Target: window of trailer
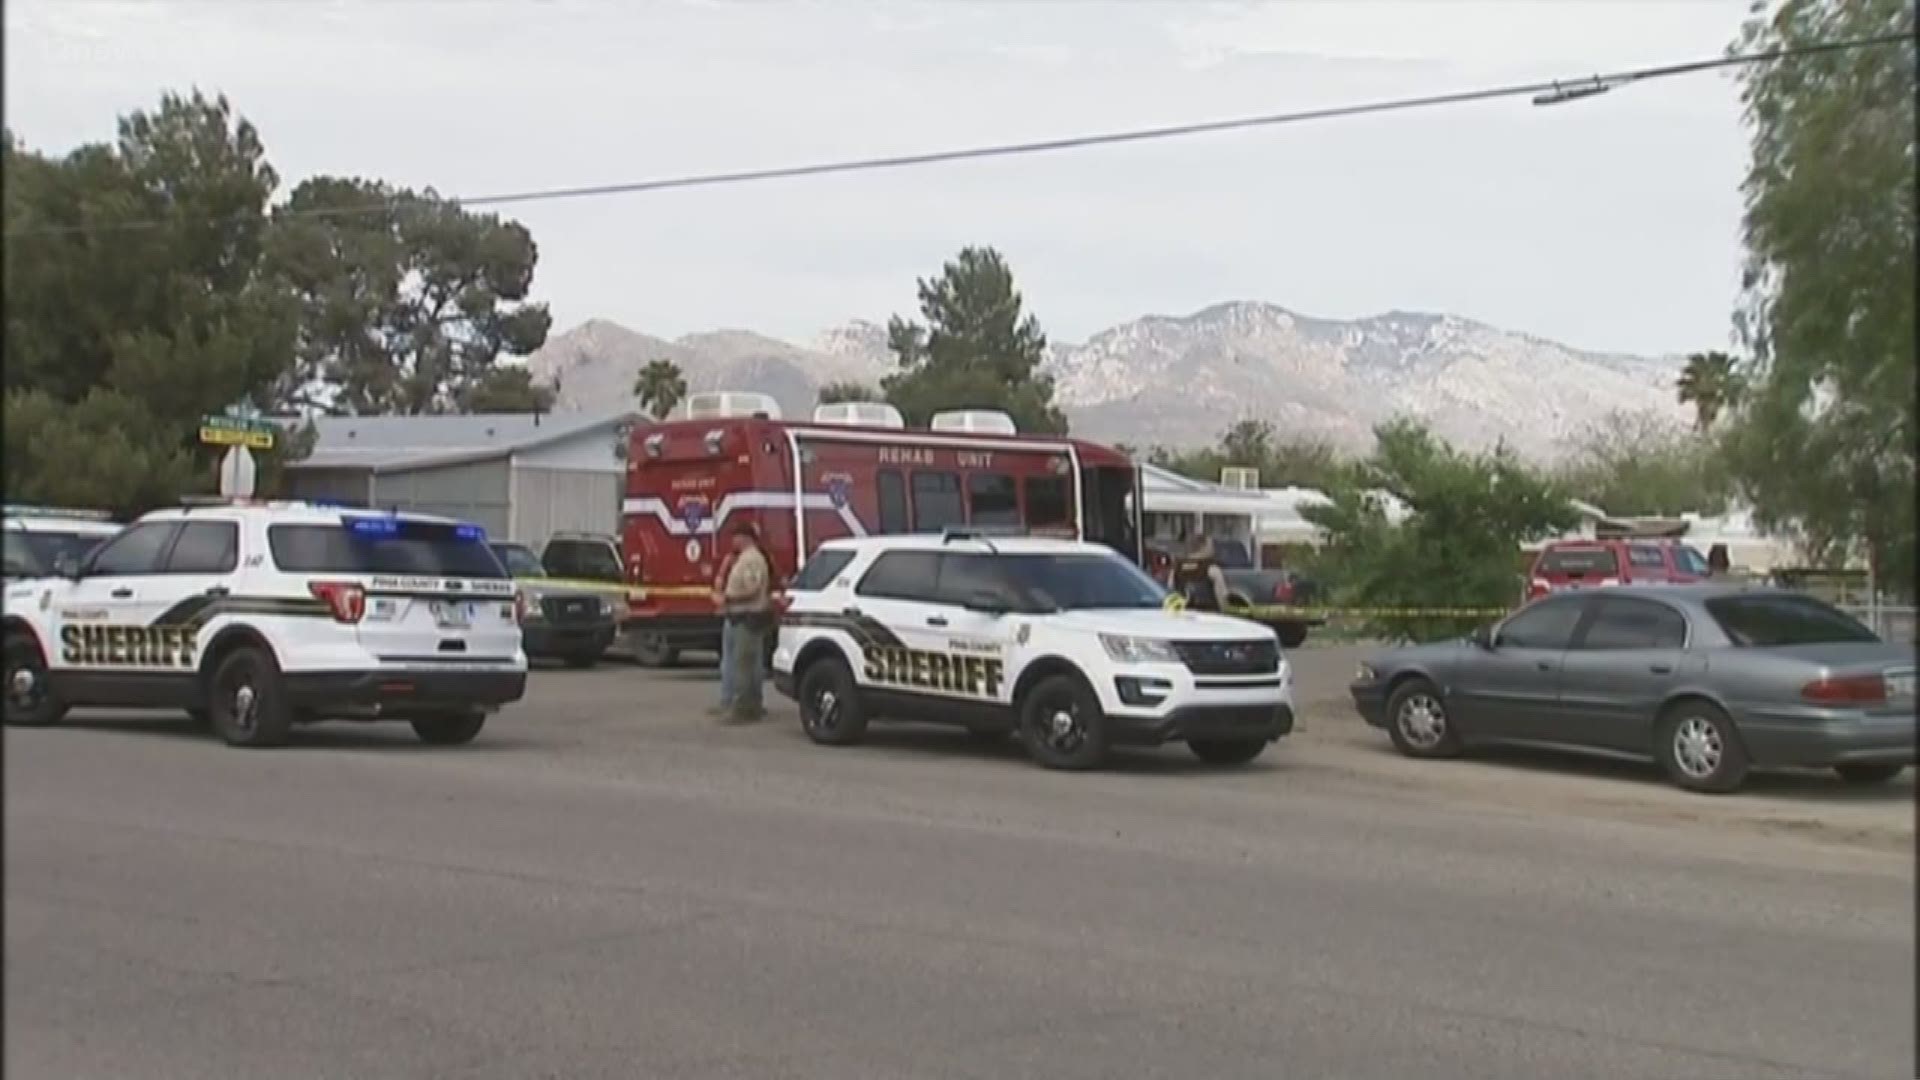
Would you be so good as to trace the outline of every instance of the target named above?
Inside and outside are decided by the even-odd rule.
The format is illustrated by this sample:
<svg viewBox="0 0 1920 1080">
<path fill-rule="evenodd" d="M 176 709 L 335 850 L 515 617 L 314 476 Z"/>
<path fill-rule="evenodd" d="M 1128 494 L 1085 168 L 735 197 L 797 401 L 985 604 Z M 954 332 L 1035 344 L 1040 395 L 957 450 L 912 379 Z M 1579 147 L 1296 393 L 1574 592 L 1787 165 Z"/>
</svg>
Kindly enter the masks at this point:
<svg viewBox="0 0 1920 1080">
<path fill-rule="evenodd" d="M 879 517 L 879 533 L 883 535 L 896 535 L 911 532 L 909 509 L 905 480 L 899 471 L 891 469 L 881 469 L 877 476 L 877 486 Z"/>
<path fill-rule="evenodd" d="M 1019 526 L 1021 521 L 1017 484 L 1011 476 L 994 473 L 972 473 L 967 478 L 969 512 L 969 521 L 975 526 Z"/>
<path fill-rule="evenodd" d="M 914 530 L 918 532 L 940 532 L 952 526 L 964 525 L 965 521 L 959 477 L 953 473 L 915 471 L 911 479 L 913 501 Z"/>
</svg>

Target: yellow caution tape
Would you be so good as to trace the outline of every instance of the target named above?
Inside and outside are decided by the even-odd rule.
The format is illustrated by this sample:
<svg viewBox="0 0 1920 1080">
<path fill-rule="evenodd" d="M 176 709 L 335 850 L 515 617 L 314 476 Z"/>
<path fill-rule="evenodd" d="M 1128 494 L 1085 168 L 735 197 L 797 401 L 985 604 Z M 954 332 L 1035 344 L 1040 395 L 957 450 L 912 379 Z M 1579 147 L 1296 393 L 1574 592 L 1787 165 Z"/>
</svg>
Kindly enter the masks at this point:
<svg viewBox="0 0 1920 1080">
<path fill-rule="evenodd" d="M 585 591 L 598 592 L 618 593 L 630 599 L 638 599 L 643 597 L 645 590 L 639 587 L 612 582 L 581 579 L 560 579 L 562 578 L 521 576 L 514 579 L 517 583 L 536 587 L 548 586 Z"/>
</svg>

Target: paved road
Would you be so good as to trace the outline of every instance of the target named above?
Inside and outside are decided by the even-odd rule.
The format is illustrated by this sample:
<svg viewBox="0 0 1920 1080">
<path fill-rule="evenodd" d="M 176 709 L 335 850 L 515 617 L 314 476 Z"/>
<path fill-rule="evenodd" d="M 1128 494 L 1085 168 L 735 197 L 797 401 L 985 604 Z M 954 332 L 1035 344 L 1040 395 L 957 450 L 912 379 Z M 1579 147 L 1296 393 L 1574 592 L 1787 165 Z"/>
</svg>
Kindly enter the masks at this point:
<svg viewBox="0 0 1920 1080">
<path fill-rule="evenodd" d="M 1012 748 L 975 748 L 946 732 L 890 731 L 857 750 L 814 749 L 790 722 L 716 730 L 696 715 L 710 688 L 704 675 L 542 672 L 530 697 L 466 750 L 428 750 L 395 729 L 321 728 L 284 753 L 230 752 L 170 721 L 110 718 L 6 735 L 6 1063 L 9 1077 L 1164 1077 L 1892 1077 L 1913 1075 L 1912 859 L 1883 836 L 1911 789 L 1867 803 L 1807 778 L 1686 815 L 1649 774 L 1527 759 L 1426 766 L 1385 755 L 1345 714 L 1310 712 L 1301 738 L 1249 770 L 1207 771 L 1176 750 L 1130 757 L 1108 774 L 1063 777 L 1029 767 Z M 1304 653 L 1299 661 L 1310 699 L 1333 697 L 1352 657 Z M 1782 806 L 1839 828 L 1779 827 Z"/>
</svg>

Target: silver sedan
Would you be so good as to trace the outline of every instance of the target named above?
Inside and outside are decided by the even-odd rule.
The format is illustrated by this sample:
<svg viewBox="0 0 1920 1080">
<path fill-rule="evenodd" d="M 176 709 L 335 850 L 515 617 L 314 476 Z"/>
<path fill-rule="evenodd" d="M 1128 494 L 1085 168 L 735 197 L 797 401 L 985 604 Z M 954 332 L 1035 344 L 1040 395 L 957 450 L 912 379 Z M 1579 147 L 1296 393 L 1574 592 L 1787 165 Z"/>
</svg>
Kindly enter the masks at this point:
<svg viewBox="0 0 1920 1080">
<path fill-rule="evenodd" d="M 1885 642 L 1853 618 L 1811 597 L 1779 590 L 1710 584 L 1629 586 L 1554 594 L 1463 640 L 1388 650 L 1363 665 L 1349 689 L 1357 710 L 1370 725 L 1385 729 L 1402 754 L 1446 758 L 1476 743 L 1522 744 L 1654 759 L 1681 788 L 1718 793 L 1736 790 L 1754 767 L 1830 767 L 1851 784 L 1885 784 L 1916 760 L 1913 648 Z"/>
</svg>

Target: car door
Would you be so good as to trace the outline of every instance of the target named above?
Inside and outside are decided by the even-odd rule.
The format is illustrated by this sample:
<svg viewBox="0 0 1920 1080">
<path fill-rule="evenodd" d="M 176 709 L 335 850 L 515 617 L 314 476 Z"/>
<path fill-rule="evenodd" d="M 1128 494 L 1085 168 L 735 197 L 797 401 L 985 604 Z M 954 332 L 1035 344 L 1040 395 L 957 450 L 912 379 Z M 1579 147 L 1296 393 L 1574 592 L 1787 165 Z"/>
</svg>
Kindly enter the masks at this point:
<svg viewBox="0 0 1920 1080">
<path fill-rule="evenodd" d="M 999 703 L 1008 697 L 1005 675 L 1009 667 L 1009 653 L 1015 643 L 1017 591 L 1004 570 L 1004 561 L 983 553 L 953 552 L 940 554 L 937 587 L 941 610 L 929 617 L 928 626 L 944 631 L 943 640 L 933 643 L 951 656 L 952 679 L 957 695 L 985 703 Z"/>
<path fill-rule="evenodd" d="M 1559 720 L 1568 742 L 1627 752 L 1644 752 L 1650 746 L 1652 720 L 1675 682 L 1683 677 L 1687 662 L 1688 624 L 1680 611 L 1661 601 L 1644 597 L 1607 596 L 1597 598 L 1592 616 L 1576 636 L 1562 662 Z"/>
<path fill-rule="evenodd" d="M 1461 726 L 1480 737 L 1535 739 L 1554 729 L 1562 659 L 1590 599 L 1577 594 L 1544 598 L 1520 610 L 1495 629 L 1486 648 L 1476 649 L 1460 661 L 1450 692 L 1450 702 Z"/>
<path fill-rule="evenodd" d="M 78 579 L 52 611 L 52 629 L 56 642 L 50 663 L 55 667 L 72 668 L 94 674 L 123 676 L 151 669 L 152 650 L 142 648 L 141 634 L 170 606 L 170 595 L 161 568 L 181 524 L 175 520 L 135 524 L 95 551 Z"/>
<path fill-rule="evenodd" d="M 854 667 L 859 681 L 880 691 L 922 698 L 942 693 L 942 684 L 932 669 L 931 652 L 944 646 L 954 610 L 938 601 L 939 552 L 931 550 L 899 549 L 880 554 L 854 587 L 851 605 L 839 611 L 845 629 L 863 652 Z"/>
</svg>

